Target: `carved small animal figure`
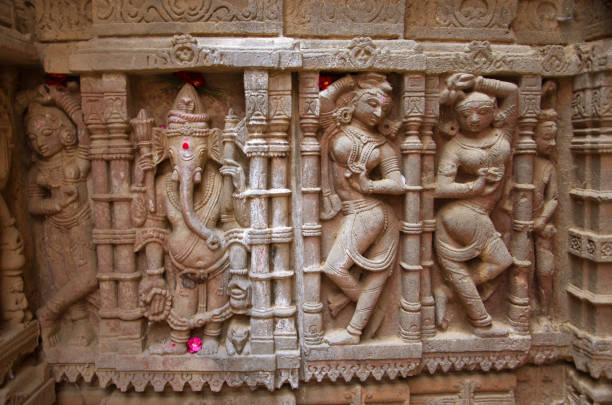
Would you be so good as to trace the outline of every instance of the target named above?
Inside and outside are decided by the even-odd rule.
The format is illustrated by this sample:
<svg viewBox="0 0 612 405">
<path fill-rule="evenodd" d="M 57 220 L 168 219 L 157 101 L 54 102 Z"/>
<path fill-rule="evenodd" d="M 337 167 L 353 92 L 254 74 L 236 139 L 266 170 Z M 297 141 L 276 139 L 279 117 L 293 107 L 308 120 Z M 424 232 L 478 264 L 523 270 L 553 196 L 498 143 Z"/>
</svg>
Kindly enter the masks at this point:
<svg viewBox="0 0 612 405">
<path fill-rule="evenodd" d="M 227 355 L 243 354 L 248 354 L 250 351 L 247 346 L 250 333 L 250 326 L 248 320 L 235 318 L 229 323 L 226 340 L 225 340 Z"/>
</svg>

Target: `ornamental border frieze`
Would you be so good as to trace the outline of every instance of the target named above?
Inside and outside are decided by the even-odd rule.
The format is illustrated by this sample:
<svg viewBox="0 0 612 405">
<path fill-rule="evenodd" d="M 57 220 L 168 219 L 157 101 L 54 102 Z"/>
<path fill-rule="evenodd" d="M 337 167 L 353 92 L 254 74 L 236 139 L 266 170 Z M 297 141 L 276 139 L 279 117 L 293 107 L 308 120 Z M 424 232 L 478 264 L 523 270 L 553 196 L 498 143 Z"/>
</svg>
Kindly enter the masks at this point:
<svg viewBox="0 0 612 405">
<path fill-rule="evenodd" d="M 137 392 L 143 392 L 150 386 L 156 392 L 163 392 L 168 386 L 175 392 L 183 392 L 187 384 L 192 391 L 196 392 L 207 390 L 206 385 L 213 392 L 220 392 L 224 385 L 234 388 L 248 385 L 251 389 L 262 386 L 271 391 L 280 388 L 287 383 L 294 389 L 298 387 L 299 377 L 298 369 L 280 369 L 269 371 L 222 371 L 218 372 L 204 371 L 200 372 L 194 371 L 124 371 L 105 369 L 97 369 L 93 363 L 51 364 L 51 371 L 56 383 L 67 381 L 71 383 L 77 383 L 81 379 L 86 383 L 92 383 L 94 376 L 98 378 L 98 385 L 102 388 L 107 388 L 114 385 L 122 392 L 126 392 L 132 389 Z"/>
<path fill-rule="evenodd" d="M 598 262 L 612 262 L 612 235 L 603 235 L 575 228 L 570 228 L 568 231 L 568 252 L 576 256 Z"/>
<path fill-rule="evenodd" d="M 535 46 L 491 44 L 487 41 L 473 41 L 467 44 L 429 44 L 408 40 L 374 40 L 368 37 L 357 37 L 350 40 L 331 40 L 276 38 L 244 38 L 238 48 L 231 38 L 205 38 L 183 33 L 171 37 L 151 39 L 144 48 L 140 39 L 126 38 L 122 40 L 101 38 L 80 42 L 78 47 L 70 49 L 67 61 L 55 60 L 50 51 L 45 57 L 49 64 L 62 68 L 65 73 L 123 71 L 169 71 L 186 68 L 239 69 L 249 68 L 339 71 L 361 71 L 370 70 L 408 72 L 425 72 L 429 74 L 442 74 L 457 71 L 467 71 L 483 74 L 540 74 L 546 77 L 564 77 L 586 72 L 595 72 L 607 69 L 612 60 L 602 41 L 587 44 Z"/>
</svg>

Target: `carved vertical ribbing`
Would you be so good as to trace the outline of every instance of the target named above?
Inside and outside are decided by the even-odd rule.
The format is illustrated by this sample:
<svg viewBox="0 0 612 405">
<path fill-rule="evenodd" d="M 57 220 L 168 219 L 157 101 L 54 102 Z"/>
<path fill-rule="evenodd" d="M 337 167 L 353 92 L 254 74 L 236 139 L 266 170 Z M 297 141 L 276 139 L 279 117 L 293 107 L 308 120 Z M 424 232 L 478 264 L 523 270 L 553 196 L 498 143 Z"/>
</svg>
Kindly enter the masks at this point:
<svg viewBox="0 0 612 405">
<path fill-rule="evenodd" d="M 402 291 L 400 302 L 400 334 L 403 339 L 409 341 L 419 340 L 421 335 L 421 300 L 420 293 L 422 268 L 420 255 L 421 249 L 421 235 L 423 228 L 421 217 L 421 156 L 423 145 L 419 136 L 419 129 L 423 121 L 425 113 L 425 76 L 421 74 L 405 74 L 403 78 L 403 86 L 402 107 L 404 138 L 401 146 L 402 158 L 402 171 L 407 187 L 404 204 L 403 220 L 401 230 L 403 234 L 401 247 Z"/>
<path fill-rule="evenodd" d="M 530 315 L 529 300 L 528 274 L 532 266 L 531 257 L 531 232 L 533 228 L 533 162 L 536 151 L 536 145 L 533 138 L 534 130 L 540 110 L 541 77 L 535 75 L 524 75 L 520 81 L 519 120 L 519 135 L 516 145 L 513 163 L 513 213 L 512 254 L 515 260 L 515 264 L 510 273 L 509 312 L 509 320 L 516 333 L 523 334 L 529 334 L 529 319 Z"/>
<path fill-rule="evenodd" d="M 109 194 L 108 181 L 108 163 L 106 159 L 108 138 L 104 114 L 104 88 L 102 78 L 98 76 L 83 76 L 81 80 L 82 107 L 84 115 L 84 120 L 91 134 L 90 138 L 91 142 L 89 155 L 91 160 L 91 174 L 93 181 L 94 221 L 94 230 L 106 230 L 111 229 L 111 202 L 105 197 Z M 93 239 L 96 246 L 100 299 L 100 315 L 117 312 L 117 287 L 114 281 L 105 277 L 113 272 L 113 245 L 108 239 L 100 240 Z M 99 324 L 99 344 L 101 353 L 115 350 L 113 345 L 118 332 L 118 319 L 105 316 L 101 316 Z"/>
<path fill-rule="evenodd" d="M 271 159 L 271 172 L 270 187 L 273 193 L 271 197 L 272 254 L 273 272 L 273 284 L 275 319 L 274 341 L 276 350 L 286 350 L 297 349 L 297 332 L 295 326 L 295 306 L 292 301 L 292 281 L 295 273 L 290 267 L 292 235 L 293 230 L 289 225 L 289 206 L 290 196 L 288 186 L 288 169 L 287 160 L 289 149 L 289 143 L 287 139 L 292 109 L 291 102 L 291 73 L 272 73 L 269 79 L 269 109 L 268 114 L 269 122 L 267 136 L 270 150 L 269 155 Z"/>
<path fill-rule="evenodd" d="M 109 162 L 109 173 L 110 199 L 112 203 L 112 238 L 114 245 L 114 271 L 116 275 L 118 302 L 118 313 L 114 315 L 121 320 L 119 337 L 121 341 L 118 347 L 118 351 L 124 353 L 140 353 L 143 347 L 142 314 L 138 304 L 138 290 L 140 275 L 136 269 L 133 241 L 129 241 L 132 232 L 130 180 L 131 169 L 130 164 L 134 153 L 132 144 L 129 139 L 128 131 L 129 125 L 127 107 L 127 91 L 128 85 L 127 76 L 123 74 L 104 74 L 102 78 L 104 89 L 105 121 L 108 132 L 107 154 L 106 158 Z"/>
<path fill-rule="evenodd" d="M 320 144 L 316 137 L 319 121 L 320 106 L 318 82 L 319 78 L 318 72 L 300 72 L 299 77 L 299 103 L 300 125 L 302 135 L 301 144 L 302 173 L 303 215 L 302 229 L 304 244 L 304 263 L 303 274 L 304 296 L 303 301 L 304 323 L 304 342 L 308 345 L 314 345 L 321 344 L 323 335 L 322 326 L 322 304 L 320 300 L 320 293 L 321 281 L 320 268 L 321 254 L 320 250 L 321 236 L 321 226 L 319 222 L 320 180 Z"/>
<path fill-rule="evenodd" d="M 422 195 L 421 200 L 421 214 L 423 225 L 421 239 L 421 264 L 422 268 L 421 287 L 421 301 L 422 309 L 421 328 L 423 337 L 430 337 L 435 335 L 435 311 L 432 293 L 431 271 L 433 266 L 433 254 L 432 241 L 436 223 L 434 211 L 435 167 L 435 161 L 436 145 L 433 139 L 433 128 L 439 119 L 439 76 L 427 76 L 425 86 L 425 115 L 421 131 L 423 147 L 422 151 L 421 174 Z"/>
<path fill-rule="evenodd" d="M 251 320 L 251 345 L 252 353 L 257 354 L 273 353 L 274 349 L 273 332 L 273 311 L 271 307 L 271 287 L 269 277 L 270 268 L 269 255 L 270 234 L 268 226 L 269 218 L 267 187 L 269 159 L 268 155 L 269 147 L 263 133 L 267 125 L 268 107 L 268 75 L 267 71 L 247 70 L 244 74 L 244 82 L 246 102 L 246 116 L 248 133 L 247 148 L 250 170 L 249 174 L 250 222 L 249 239 L 251 247 L 251 257 L 250 276 L 253 286 L 253 304 Z"/>
</svg>

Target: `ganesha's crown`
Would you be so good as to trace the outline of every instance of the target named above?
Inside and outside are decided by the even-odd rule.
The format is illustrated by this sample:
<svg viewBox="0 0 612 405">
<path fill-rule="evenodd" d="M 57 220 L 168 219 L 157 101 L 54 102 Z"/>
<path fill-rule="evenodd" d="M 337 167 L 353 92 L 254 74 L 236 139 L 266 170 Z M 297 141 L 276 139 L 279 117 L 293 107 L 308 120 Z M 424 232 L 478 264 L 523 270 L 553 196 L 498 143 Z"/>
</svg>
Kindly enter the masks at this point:
<svg viewBox="0 0 612 405">
<path fill-rule="evenodd" d="M 166 132 L 167 137 L 178 136 L 207 137 L 210 131 L 208 123 L 209 119 L 208 115 L 203 111 L 203 107 L 195 89 L 191 84 L 186 83 L 179 92 L 175 100 L 173 107 L 168 114 L 168 126 Z"/>
</svg>

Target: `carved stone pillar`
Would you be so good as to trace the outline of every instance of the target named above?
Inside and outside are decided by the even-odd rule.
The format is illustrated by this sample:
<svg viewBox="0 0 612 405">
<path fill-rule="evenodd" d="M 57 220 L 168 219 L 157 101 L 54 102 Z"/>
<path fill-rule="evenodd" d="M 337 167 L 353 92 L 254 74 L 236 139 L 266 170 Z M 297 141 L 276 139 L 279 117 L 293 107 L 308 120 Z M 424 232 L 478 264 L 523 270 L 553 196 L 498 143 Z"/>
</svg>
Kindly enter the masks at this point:
<svg viewBox="0 0 612 405">
<path fill-rule="evenodd" d="M 143 350 L 142 313 L 138 306 L 138 285 L 141 275 L 136 270 L 133 248 L 134 234 L 132 227 L 130 204 L 130 162 L 133 158 L 133 148 L 129 140 L 128 131 L 127 94 L 127 76 L 120 74 L 104 74 L 100 77 L 84 77 L 82 87 L 83 107 L 86 123 L 91 132 L 91 148 L 92 170 L 95 211 L 94 242 L 97 246 L 98 266 L 98 277 L 100 284 L 101 303 L 100 310 L 100 335 L 99 343 L 101 352 L 139 353 Z"/>
<path fill-rule="evenodd" d="M 301 142 L 303 213 L 302 233 L 304 240 L 303 292 L 304 342 L 308 345 L 314 345 L 321 344 L 323 336 L 322 323 L 322 311 L 323 307 L 320 301 L 320 292 L 321 282 L 320 267 L 321 255 L 320 250 L 321 228 L 319 221 L 320 181 L 320 146 L 316 134 L 318 127 L 320 107 L 318 82 L 319 78 L 318 72 L 300 72 L 299 77 L 299 103 L 300 125 L 302 136 Z"/>
<path fill-rule="evenodd" d="M 435 311 L 432 293 L 431 271 L 433 266 L 433 252 L 432 239 L 435 228 L 434 198 L 435 184 L 435 163 L 436 145 L 433 139 L 433 127 L 437 124 L 439 115 L 439 76 L 427 76 L 425 86 L 425 114 L 421 131 L 423 147 L 422 151 L 421 176 L 422 195 L 421 200 L 422 233 L 421 238 L 421 264 L 422 268 L 421 287 L 421 298 L 422 312 L 421 327 L 423 337 L 429 337 L 435 335 Z"/>
<path fill-rule="evenodd" d="M 541 78 L 537 75 L 526 75 L 521 77 L 520 83 L 519 114 L 519 136 L 516 143 L 513 166 L 513 213 L 512 254 L 515 260 L 515 265 L 510 272 L 509 311 L 509 320 L 516 333 L 523 334 L 529 334 L 529 320 L 530 316 L 528 276 L 532 264 L 531 257 L 531 232 L 533 228 L 533 161 L 536 151 L 536 146 L 533 136 L 540 108 Z"/>
<path fill-rule="evenodd" d="M 421 274 L 423 269 L 421 265 L 421 235 L 423 231 L 423 224 L 421 220 L 421 156 L 423 144 L 419 136 L 419 129 L 424 119 L 425 111 L 425 74 L 406 74 L 403 78 L 402 112 L 405 135 L 401 146 L 402 158 L 402 173 L 406 181 L 407 189 L 405 196 L 403 218 L 401 230 L 403 236 L 401 248 L 402 290 L 400 305 L 400 335 L 406 341 L 419 340 L 421 335 Z"/>
<path fill-rule="evenodd" d="M 273 310 L 271 306 L 270 260 L 269 255 L 270 248 L 269 207 L 268 201 L 269 195 L 267 182 L 269 169 L 269 149 L 264 133 L 267 125 L 268 107 L 268 75 L 266 71 L 249 70 L 244 72 L 244 82 L 246 101 L 246 123 L 248 132 L 247 151 L 250 166 L 249 179 L 249 189 L 247 194 L 250 198 L 250 213 L 251 227 L 249 231 L 249 240 L 251 247 L 251 263 L 249 276 L 253 286 L 253 304 L 251 320 L 251 348 L 253 354 L 264 354 L 273 353 L 274 349 L 273 330 Z"/>
<path fill-rule="evenodd" d="M 292 302 L 292 290 L 294 271 L 290 269 L 291 265 L 291 243 L 293 239 L 293 229 L 289 225 L 289 212 L 290 190 L 288 186 L 288 173 L 287 158 L 289 150 L 288 131 L 292 111 L 291 106 L 291 73 L 272 73 L 269 79 L 269 108 L 268 112 L 269 124 L 267 134 L 271 164 L 271 230 L 272 253 L 271 258 L 273 265 L 271 276 L 273 283 L 275 320 L 274 341 L 277 350 L 288 350 L 297 348 L 297 334 L 295 326 L 295 307 Z"/>
<path fill-rule="evenodd" d="M 612 71 L 592 71 L 577 75 L 574 79 L 571 105 L 573 133 L 571 148 L 575 169 L 571 180 L 572 214 L 572 224 L 568 231 L 568 250 L 571 255 L 569 281 L 566 287 L 569 300 L 569 314 L 573 359 L 578 369 L 597 379 L 612 379 L 612 325 L 609 320 L 612 313 L 612 289 L 609 282 L 612 266 L 612 222 L 612 177 L 609 172 L 612 165 Z"/>
</svg>

